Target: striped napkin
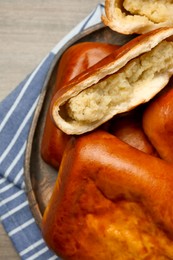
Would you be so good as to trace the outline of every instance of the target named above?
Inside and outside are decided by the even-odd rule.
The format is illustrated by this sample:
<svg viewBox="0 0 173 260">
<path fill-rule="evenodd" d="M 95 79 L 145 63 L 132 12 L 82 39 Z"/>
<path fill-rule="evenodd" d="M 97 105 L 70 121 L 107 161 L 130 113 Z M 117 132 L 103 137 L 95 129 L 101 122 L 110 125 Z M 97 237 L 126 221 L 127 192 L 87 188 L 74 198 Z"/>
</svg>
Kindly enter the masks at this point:
<svg viewBox="0 0 173 260">
<path fill-rule="evenodd" d="M 12 241 L 21 259 L 33 260 L 36 259 L 47 260 L 60 259 L 51 252 L 46 245 L 42 237 L 41 232 L 34 219 L 30 210 L 25 188 L 24 177 L 24 159 L 28 135 L 36 106 L 38 102 L 40 93 L 42 89 L 47 73 L 55 56 L 62 46 L 75 35 L 87 28 L 97 23 L 101 22 L 101 15 L 104 11 L 104 6 L 100 3 L 90 15 L 89 15 L 79 24 L 65 37 L 57 44 L 53 50 L 49 53 L 32 73 L 22 82 L 19 85 L 5 100 L 0 103 L 0 219 L 8 235 Z"/>
</svg>

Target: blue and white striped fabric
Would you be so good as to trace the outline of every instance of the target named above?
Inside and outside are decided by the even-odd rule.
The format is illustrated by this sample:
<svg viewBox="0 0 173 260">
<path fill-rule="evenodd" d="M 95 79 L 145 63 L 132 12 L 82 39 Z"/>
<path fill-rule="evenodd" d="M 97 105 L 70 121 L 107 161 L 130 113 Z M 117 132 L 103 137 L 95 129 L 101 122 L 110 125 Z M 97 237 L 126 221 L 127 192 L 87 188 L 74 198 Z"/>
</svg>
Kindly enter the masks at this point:
<svg viewBox="0 0 173 260">
<path fill-rule="evenodd" d="M 100 22 L 101 15 L 104 10 L 104 6 L 100 3 L 94 11 L 72 30 L 65 38 L 61 40 L 49 54 L 27 78 L 3 101 L 0 104 L 0 220 L 13 243 L 21 259 L 33 260 L 36 259 L 47 260 L 60 259 L 50 251 L 44 242 L 40 230 L 35 221 L 30 210 L 25 190 L 24 175 L 24 159 L 27 140 L 34 112 L 48 71 L 55 55 L 59 50 L 69 39 L 83 30 L 91 26 Z"/>
</svg>

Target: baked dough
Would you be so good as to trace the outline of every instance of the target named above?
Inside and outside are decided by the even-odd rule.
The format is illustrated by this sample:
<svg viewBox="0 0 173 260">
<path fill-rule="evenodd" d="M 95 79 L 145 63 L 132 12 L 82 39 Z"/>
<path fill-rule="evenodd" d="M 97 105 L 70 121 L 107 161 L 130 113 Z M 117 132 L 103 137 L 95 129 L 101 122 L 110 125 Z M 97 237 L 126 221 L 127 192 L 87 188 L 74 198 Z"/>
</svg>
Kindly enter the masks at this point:
<svg viewBox="0 0 173 260">
<path fill-rule="evenodd" d="M 113 30 L 119 32 L 123 34 L 134 34 L 132 33 L 142 34 L 147 32 L 158 28 L 165 27 L 173 26 L 173 0 L 133 0 L 135 1 L 129 0 L 105 0 L 105 15 L 102 16 L 102 19 L 105 25 L 109 26 Z"/>
<path fill-rule="evenodd" d="M 173 166 L 160 159 L 142 152 L 122 142 L 114 136 L 102 131 L 95 132 L 75 138 L 72 138 L 65 151 L 56 184 L 50 201 L 44 214 L 42 228 L 43 235 L 49 247 L 65 260 L 127 260 L 131 259 L 136 260 L 160 260 L 173 259 L 173 223 L 172 219 L 173 205 Z"/>
<path fill-rule="evenodd" d="M 169 83 L 164 92 L 153 100 L 151 102 L 147 107 L 145 111 L 144 110 L 143 121 L 143 128 L 146 134 L 162 159 L 171 163 L 173 163 L 173 78 L 172 78 Z"/>
<path fill-rule="evenodd" d="M 58 65 L 58 69 L 57 69 L 55 85 L 53 91 L 52 98 L 57 91 L 61 88 L 68 82 L 79 74 L 87 69 L 117 49 L 118 49 L 118 46 L 104 43 L 92 42 L 83 42 L 74 45 L 68 48 L 63 54 Z M 50 108 L 48 108 L 43 134 L 41 145 L 41 154 L 44 161 L 55 168 L 58 169 L 61 162 L 62 156 L 66 145 L 70 137 L 60 130 L 53 122 L 51 115 Z"/>
<path fill-rule="evenodd" d="M 119 117 L 115 117 L 113 120 L 112 118 L 109 129 L 109 132 L 114 135 L 122 141 L 141 151 L 154 156 L 158 156 L 157 152 L 144 132 L 142 125 L 143 109 L 141 109 L 137 108 L 137 109 Z"/>
<path fill-rule="evenodd" d="M 142 103 L 149 101 L 153 97 L 162 89 L 166 86 L 173 73 L 173 44 L 169 37 L 173 35 L 173 28 L 162 28 L 143 35 L 139 36 L 123 46 L 94 66 L 82 73 L 68 84 L 63 87 L 55 96 L 52 102 L 52 115 L 56 125 L 64 132 L 68 134 L 81 134 L 93 130 L 117 114 L 128 111 Z"/>
</svg>

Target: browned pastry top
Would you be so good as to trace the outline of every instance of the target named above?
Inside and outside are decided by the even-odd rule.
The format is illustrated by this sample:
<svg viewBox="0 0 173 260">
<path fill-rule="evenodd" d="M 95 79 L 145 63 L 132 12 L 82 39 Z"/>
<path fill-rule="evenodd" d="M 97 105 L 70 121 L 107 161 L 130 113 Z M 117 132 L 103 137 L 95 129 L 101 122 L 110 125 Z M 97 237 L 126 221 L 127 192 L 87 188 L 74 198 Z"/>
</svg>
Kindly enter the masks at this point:
<svg viewBox="0 0 173 260">
<path fill-rule="evenodd" d="M 79 259 L 147 259 L 173 259 L 173 243 L 171 238 L 173 234 L 172 207 L 173 193 L 173 175 L 171 174 L 173 166 L 160 159 L 144 153 L 126 144 L 115 137 L 105 132 L 99 131 L 93 133 L 72 139 L 65 152 L 61 166 L 58 179 L 50 202 L 44 215 L 43 224 L 43 235 L 49 246 L 59 255 L 66 259 L 74 260 Z"/>
</svg>

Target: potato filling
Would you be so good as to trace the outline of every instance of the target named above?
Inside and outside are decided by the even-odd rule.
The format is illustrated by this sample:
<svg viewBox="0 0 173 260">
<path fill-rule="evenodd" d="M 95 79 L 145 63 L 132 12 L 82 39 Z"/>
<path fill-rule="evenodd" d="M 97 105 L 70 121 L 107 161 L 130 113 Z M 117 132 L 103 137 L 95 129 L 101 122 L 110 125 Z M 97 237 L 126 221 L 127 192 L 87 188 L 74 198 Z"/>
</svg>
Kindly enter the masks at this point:
<svg viewBox="0 0 173 260">
<path fill-rule="evenodd" d="M 155 23 L 158 23 L 163 22 L 168 20 L 168 19 L 172 21 L 173 19 L 172 12 L 173 14 L 173 1 L 171 0 L 159 0 L 161 1 L 155 0 L 137 0 L 133 1 L 129 0 L 125 0 L 123 3 L 123 8 L 124 6 L 125 10 L 130 12 L 131 14 L 136 15 L 140 15 L 148 17 L 149 20 Z"/>
<path fill-rule="evenodd" d="M 132 60 L 117 73 L 113 74 L 89 88 L 83 91 L 76 96 L 70 99 L 66 104 L 66 109 L 69 117 L 72 119 L 82 123 L 83 122 L 90 123 L 95 122 L 101 119 L 111 110 L 113 110 L 120 105 L 122 106 L 123 103 L 127 103 L 129 99 L 133 94 L 144 82 L 149 84 L 152 79 L 158 76 L 166 73 L 173 68 L 173 42 L 163 41 L 150 51 Z"/>
</svg>

